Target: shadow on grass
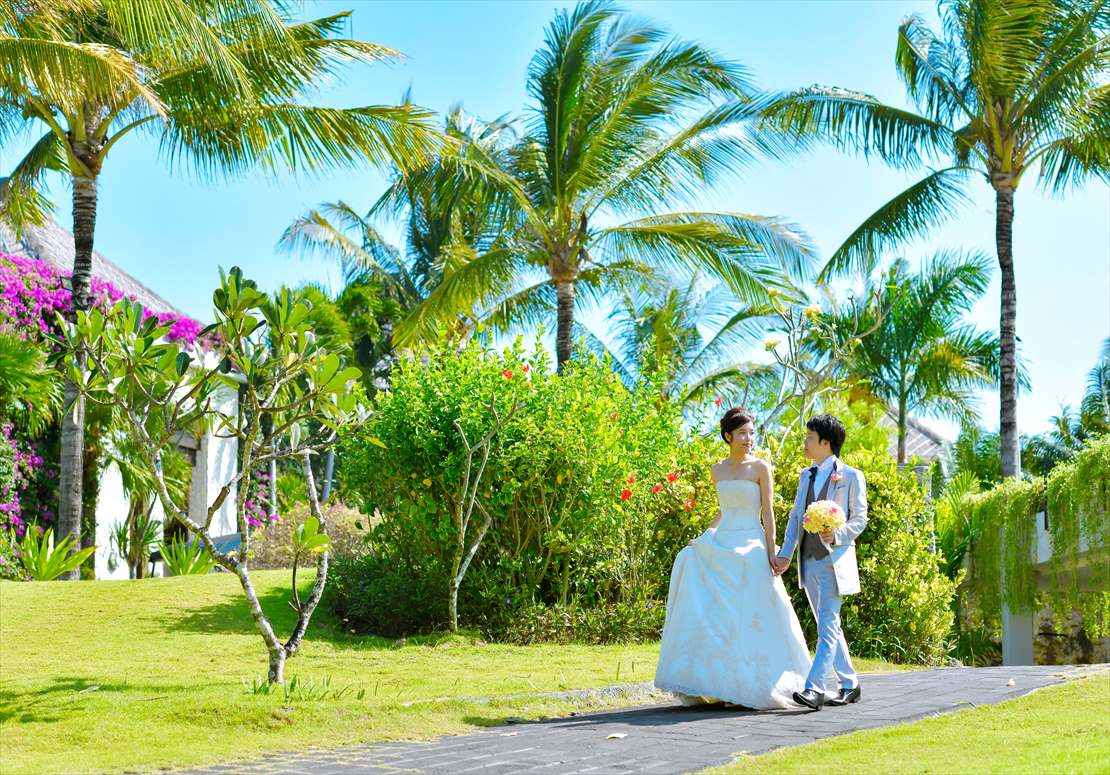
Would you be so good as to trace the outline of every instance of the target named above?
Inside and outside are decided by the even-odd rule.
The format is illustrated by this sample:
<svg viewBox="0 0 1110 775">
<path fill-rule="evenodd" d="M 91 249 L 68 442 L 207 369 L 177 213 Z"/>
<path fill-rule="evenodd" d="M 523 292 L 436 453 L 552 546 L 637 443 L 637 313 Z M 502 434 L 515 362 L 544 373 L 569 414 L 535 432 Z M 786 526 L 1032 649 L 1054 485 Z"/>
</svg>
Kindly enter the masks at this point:
<svg viewBox="0 0 1110 775">
<path fill-rule="evenodd" d="M 168 633 L 188 632 L 233 634 L 258 637 L 258 630 L 255 626 L 245 594 L 240 590 L 238 594 L 224 602 L 182 612 L 176 611 L 153 616 L 151 621 Z M 345 630 L 328 609 L 327 592 L 315 610 L 305 637 L 306 641 L 327 642 L 338 648 L 388 650 L 398 649 L 410 645 L 434 646 L 459 637 L 448 632 L 433 633 L 394 640 L 378 636 L 354 634 Z M 259 595 L 259 603 L 279 638 L 286 640 L 295 625 L 297 617 L 289 604 L 291 597 L 289 588 L 278 587 Z M 312 580 L 299 586 L 302 600 L 309 596 Z"/>
<path fill-rule="evenodd" d="M 115 694 L 133 694 L 142 695 L 133 702 L 140 703 L 169 699 L 176 695 L 193 691 L 197 687 L 186 685 L 156 685 L 114 681 L 102 682 L 86 678 L 61 677 L 53 679 L 47 686 L 28 691 L 0 690 L 0 722 L 34 723 L 38 722 L 51 723 L 64 720 L 67 712 L 81 709 L 78 702 Z"/>
</svg>

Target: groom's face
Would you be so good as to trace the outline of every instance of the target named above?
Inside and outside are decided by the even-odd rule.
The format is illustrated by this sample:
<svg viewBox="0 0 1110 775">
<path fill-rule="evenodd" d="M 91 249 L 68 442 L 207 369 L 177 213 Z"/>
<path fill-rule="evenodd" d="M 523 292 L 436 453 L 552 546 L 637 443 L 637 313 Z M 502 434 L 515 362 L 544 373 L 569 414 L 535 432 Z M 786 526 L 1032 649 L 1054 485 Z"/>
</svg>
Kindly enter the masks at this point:
<svg viewBox="0 0 1110 775">
<path fill-rule="evenodd" d="M 831 454 L 831 446 L 828 441 L 824 441 L 820 439 L 816 431 L 809 430 L 804 441 L 804 451 L 807 458 L 816 462 L 822 461 Z"/>
</svg>

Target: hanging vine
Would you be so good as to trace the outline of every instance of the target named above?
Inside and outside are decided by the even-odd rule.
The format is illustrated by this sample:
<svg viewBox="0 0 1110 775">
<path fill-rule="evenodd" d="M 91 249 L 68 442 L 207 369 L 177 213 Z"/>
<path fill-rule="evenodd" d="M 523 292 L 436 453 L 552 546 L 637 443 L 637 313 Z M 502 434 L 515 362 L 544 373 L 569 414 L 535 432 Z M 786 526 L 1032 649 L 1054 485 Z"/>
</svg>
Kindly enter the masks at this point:
<svg viewBox="0 0 1110 775">
<path fill-rule="evenodd" d="M 1037 481 L 1007 480 L 987 492 L 968 498 L 968 507 L 973 510 L 972 522 L 983 526 L 969 553 L 970 571 L 967 589 L 985 623 L 998 628 L 1003 602 L 1014 612 L 1028 612 L 1036 609 L 1037 574 L 1034 562 L 1036 531 L 1035 515 L 1044 485 Z"/>
<path fill-rule="evenodd" d="M 1110 635 L 1110 435 L 1093 441 L 1072 460 L 1055 468 L 1046 478 L 1029 481 L 1009 479 L 987 492 L 969 497 L 966 505 L 972 512 L 969 522 L 982 526 L 968 553 L 967 603 L 991 629 L 998 629 L 1003 604 L 1016 613 L 1030 613 L 1050 605 L 1058 626 L 1069 620 L 1073 610 L 1081 611 L 1085 633 L 1093 639 Z M 1046 507 L 1052 551 L 1047 592 L 1039 591 L 1036 549 L 1037 513 Z"/>
<path fill-rule="evenodd" d="M 1085 633 L 1093 639 L 1110 634 L 1110 481 L 1110 437 L 1103 437 L 1089 445 L 1072 460 L 1053 469 L 1047 478 L 1046 486 L 1049 532 L 1052 548 L 1050 601 L 1057 627 L 1063 626 L 1073 610 L 1081 611 Z"/>
</svg>

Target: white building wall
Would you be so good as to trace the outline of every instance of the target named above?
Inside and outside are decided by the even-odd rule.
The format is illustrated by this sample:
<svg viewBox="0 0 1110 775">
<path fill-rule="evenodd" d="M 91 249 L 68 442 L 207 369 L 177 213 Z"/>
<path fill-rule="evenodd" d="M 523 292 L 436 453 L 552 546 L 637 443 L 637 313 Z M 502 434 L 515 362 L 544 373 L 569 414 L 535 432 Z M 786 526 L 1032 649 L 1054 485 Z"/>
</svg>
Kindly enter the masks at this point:
<svg viewBox="0 0 1110 775">
<path fill-rule="evenodd" d="M 238 444 L 236 438 L 222 438 L 210 432 L 201 437 L 196 448 L 196 456 L 190 491 L 190 518 L 202 525 L 207 521 L 207 509 L 215 500 L 223 486 L 236 476 L 238 468 L 237 452 Z M 113 530 L 128 517 L 129 501 L 124 491 L 118 467 L 112 464 L 105 468 L 101 479 L 96 518 L 95 578 L 100 579 L 127 579 L 129 575 L 126 563 L 116 558 L 112 541 Z M 236 489 L 233 485 L 228 496 L 216 513 L 210 526 L 210 534 L 215 537 L 236 533 L 235 507 Z M 238 393 L 233 389 L 222 385 L 216 392 L 212 407 L 232 418 L 238 411 Z M 164 521 L 164 512 L 160 503 L 156 503 L 151 515 L 160 523 Z M 154 575 L 163 575 L 162 564 L 157 563 Z M 191 439 L 183 443 L 193 447 Z"/>
<path fill-rule="evenodd" d="M 101 477 L 96 509 L 96 550 L 94 554 L 94 571 L 96 579 L 129 579 L 129 573 L 127 563 L 117 556 L 112 537 L 116 527 L 126 521 L 130 505 L 130 501 L 124 490 L 120 473 L 116 464 L 112 463 L 105 467 Z M 164 519 L 164 512 L 160 503 L 156 502 L 152 511 L 152 518 L 161 524 Z M 154 575 L 161 575 L 161 563 L 157 563 Z"/>
<path fill-rule="evenodd" d="M 202 437 L 197 455 L 197 466 L 194 474 L 190 516 L 197 523 L 204 524 L 207 519 L 207 510 L 217 497 L 224 485 L 236 476 L 238 469 L 237 451 L 238 447 L 237 439 L 220 437 L 218 428 L 215 433 L 209 433 Z M 235 513 L 236 489 L 234 485 L 214 517 L 209 529 L 212 536 L 222 536 L 237 532 Z M 238 393 L 229 387 L 221 385 L 214 394 L 213 408 L 228 417 L 234 417 L 238 411 Z"/>
</svg>

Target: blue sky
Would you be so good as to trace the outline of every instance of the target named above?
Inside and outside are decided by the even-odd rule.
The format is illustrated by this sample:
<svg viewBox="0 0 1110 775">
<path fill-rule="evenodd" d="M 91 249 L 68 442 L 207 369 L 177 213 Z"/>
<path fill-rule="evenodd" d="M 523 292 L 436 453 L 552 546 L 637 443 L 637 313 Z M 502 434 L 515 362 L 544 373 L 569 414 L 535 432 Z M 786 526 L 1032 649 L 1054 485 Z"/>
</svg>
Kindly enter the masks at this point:
<svg viewBox="0 0 1110 775">
<path fill-rule="evenodd" d="M 218 266 L 239 265 L 266 288 L 312 280 L 338 283 L 334 269 L 276 252 L 273 246 L 286 225 L 305 209 L 325 200 L 343 199 L 362 210 L 384 189 L 384 176 L 372 170 L 339 171 L 317 180 L 252 176 L 206 183 L 160 161 L 155 142 L 132 137 L 114 149 L 101 179 L 97 248 L 126 270 L 197 318 L 207 319 Z M 408 56 L 401 62 L 350 69 L 343 82 L 327 86 L 318 99 L 343 106 L 396 102 L 409 86 L 416 102 L 441 112 L 457 102 L 483 118 L 524 113 L 526 68 L 554 11 L 566 2 L 397 2 L 349 0 L 306 4 L 306 13 L 321 16 L 350 8 L 353 36 L 399 49 Z M 1018 195 L 1014 230 L 1019 302 L 1018 333 L 1034 386 L 1019 402 L 1019 425 L 1024 432 L 1042 431 L 1063 402 L 1076 404 L 1104 337 L 1110 335 L 1110 188 L 1094 183 L 1061 199 L 1042 194 L 1028 180 Z M 919 13 L 935 23 L 934 4 L 905 1 L 659 2 L 626 2 L 627 8 L 747 66 L 760 86 L 777 89 L 823 82 L 863 90 L 891 102 L 904 103 L 904 92 L 892 66 L 896 29 L 904 14 Z M 747 170 L 705 194 L 700 207 L 779 215 L 802 225 L 826 257 L 863 218 L 914 178 L 824 149 L 786 163 L 769 163 Z M 974 186 L 974 206 L 930 238 L 901 252 L 913 262 L 944 246 L 993 252 L 993 195 L 985 183 Z M 978 325 L 996 329 L 998 318 L 998 280 L 970 316 Z M 987 392 L 980 403 L 987 427 L 997 427 L 997 399 Z M 26 148 L 21 144 L 0 149 L 0 174 L 9 169 Z M 60 222 L 69 224 L 68 190 L 55 186 Z M 950 434 L 952 425 L 933 423 Z"/>
</svg>

